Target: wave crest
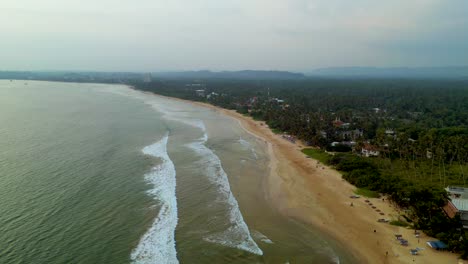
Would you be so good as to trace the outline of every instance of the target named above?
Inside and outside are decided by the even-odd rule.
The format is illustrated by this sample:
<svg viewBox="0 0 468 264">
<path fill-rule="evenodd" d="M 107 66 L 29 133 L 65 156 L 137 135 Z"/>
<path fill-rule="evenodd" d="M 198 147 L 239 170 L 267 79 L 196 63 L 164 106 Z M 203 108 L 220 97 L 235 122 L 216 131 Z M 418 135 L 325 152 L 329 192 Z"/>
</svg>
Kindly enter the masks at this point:
<svg viewBox="0 0 468 264">
<path fill-rule="evenodd" d="M 161 263 L 178 264 L 175 242 L 175 231 L 178 221 L 176 191 L 176 173 L 174 165 L 167 152 L 168 135 L 166 133 L 165 137 L 158 142 L 144 148 L 143 153 L 160 159 L 162 163 L 152 168 L 149 173 L 145 174 L 145 180 L 154 186 L 148 192 L 156 200 L 160 203 L 161 207 L 151 227 L 142 237 L 138 245 L 131 254 L 131 259 L 133 263 Z"/>
</svg>

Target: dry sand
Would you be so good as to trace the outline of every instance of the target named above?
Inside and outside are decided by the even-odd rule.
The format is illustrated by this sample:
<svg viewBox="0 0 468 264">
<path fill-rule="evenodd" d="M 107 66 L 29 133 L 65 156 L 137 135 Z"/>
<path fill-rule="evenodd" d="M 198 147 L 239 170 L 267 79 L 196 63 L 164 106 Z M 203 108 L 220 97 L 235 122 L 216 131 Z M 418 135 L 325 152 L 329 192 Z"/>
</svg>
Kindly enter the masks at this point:
<svg viewBox="0 0 468 264">
<path fill-rule="evenodd" d="M 433 239 L 422 234 L 419 239 L 415 237 L 414 230 L 377 222 L 378 218 L 395 219 L 399 215 L 391 203 L 375 198 L 367 199 L 377 208 L 373 209 L 365 202 L 366 198 L 350 199 L 355 187 L 343 180 L 339 172 L 322 164 L 317 167 L 317 160 L 307 158 L 300 150 L 304 147 L 299 143 L 294 144 L 275 134 L 268 128 L 264 122 L 256 121 L 233 111 L 224 109 L 203 103 L 181 100 L 208 108 L 236 119 L 245 130 L 263 140 L 267 144 L 271 159 L 271 173 L 267 179 L 266 197 L 283 214 L 320 228 L 336 239 L 340 244 L 349 249 L 361 263 L 392 263 L 459 264 L 458 255 L 447 252 L 438 252 L 428 247 L 426 242 Z M 409 241 L 409 247 L 401 246 L 395 238 L 394 234 L 400 234 Z M 416 256 L 412 256 L 408 250 L 416 247 L 424 249 Z M 381 216 L 375 209 L 380 210 L 386 214 Z M 353 206 L 349 205 L 353 202 Z"/>
</svg>

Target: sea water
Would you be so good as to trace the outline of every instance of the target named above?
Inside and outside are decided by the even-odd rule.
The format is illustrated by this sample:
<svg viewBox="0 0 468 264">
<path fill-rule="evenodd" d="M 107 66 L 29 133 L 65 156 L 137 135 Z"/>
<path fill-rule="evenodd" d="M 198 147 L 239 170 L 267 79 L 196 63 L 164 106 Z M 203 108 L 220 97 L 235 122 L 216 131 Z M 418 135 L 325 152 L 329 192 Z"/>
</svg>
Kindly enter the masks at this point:
<svg viewBox="0 0 468 264">
<path fill-rule="evenodd" d="M 17 81 L 0 81 L 0 263 L 304 263 L 356 263 L 347 251 L 318 230 L 281 215 L 265 197 L 265 179 L 269 172 L 269 161 L 264 142 L 245 132 L 235 121 L 212 110 L 139 92 L 119 85 L 60 83 Z"/>
</svg>

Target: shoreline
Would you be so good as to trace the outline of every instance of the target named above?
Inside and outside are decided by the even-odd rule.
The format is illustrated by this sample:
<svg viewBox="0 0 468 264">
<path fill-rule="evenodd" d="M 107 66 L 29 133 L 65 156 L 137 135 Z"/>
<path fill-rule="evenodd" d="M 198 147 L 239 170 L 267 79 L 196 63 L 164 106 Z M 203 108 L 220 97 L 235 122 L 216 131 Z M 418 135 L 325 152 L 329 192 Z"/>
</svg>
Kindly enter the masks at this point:
<svg viewBox="0 0 468 264">
<path fill-rule="evenodd" d="M 284 215 L 315 227 L 329 235 L 348 250 L 361 263 L 467 263 L 459 262 L 457 254 L 446 252 L 440 252 L 433 250 L 426 245 L 426 241 L 434 240 L 423 234 L 419 239 L 414 236 L 414 230 L 391 225 L 387 223 L 378 223 L 376 219 L 383 218 L 391 220 L 395 219 L 398 213 L 387 200 L 383 201 L 379 198 L 367 198 L 371 202 L 386 215 L 381 216 L 364 201 L 366 198 L 352 199 L 348 197 L 353 194 L 355 187 L 342 179 L 341 174 L 337 171 L 322 164 L 318 165 L 318 161 L 307 157 L 300 151 L 304 146 L 299 143 L 295 144 L 288 141 L 273 133 L 263 121 L 255 121 L 250 117 L 242 115 L 234 111 L 218 107 L 207 103 L 192 101 L 160 95 L 149 92 L 139 91 L 150 95 L 183 102 L 210 109 L 237 121 L 242 128 L 250 134 L 265 142 L 270 158 L 270 174 L 265 179 L 265 187 L 264 193 L 268 202 Z M 401 234 L 410 242 L 408 247 L 401 246 L 395 238 L 394 234 Z M 413 257 L 408 250 L 416 247 L 425 249 L 418 255 Z M 355 206 L 349 206 L 352 201 Z"/>
</svg>

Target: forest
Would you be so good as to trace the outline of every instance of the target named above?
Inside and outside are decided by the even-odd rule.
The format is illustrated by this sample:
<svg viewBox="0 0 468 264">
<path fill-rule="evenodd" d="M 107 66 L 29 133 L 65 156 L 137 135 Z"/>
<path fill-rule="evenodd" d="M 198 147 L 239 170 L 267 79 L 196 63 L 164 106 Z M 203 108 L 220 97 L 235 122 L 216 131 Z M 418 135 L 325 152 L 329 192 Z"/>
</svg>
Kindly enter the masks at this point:
<svg viewBox="0 0 468 264">
<path fill-rule="evenodd" d="M 325 162 L 343 173 L 343 178 L 358 187 L 386 195 L 404 212 L 402 220 L 407 224 L 447 243 L 450 250 L 461 253 L 463 258 L 468 258 L 468 236 L 459 218 L 449 218 L 442 209 L 450 199 L 444 188 L 450 185 L 467 187 L 468 155 L 468 80 L 404 79 L 333 79 L 315 78 L 296 80 L 239 80 L 217 79 L 192 80 L 184 79 L 160 79 L 149 82 L 133 81 L 129 83 L 137 89 L 179 98 L 206 102 L 228 109 L 232 109 L 258 120 L 264 120 L 273 131 L 290 135 L 307 143 L 312 148 L 334 153 Z"/>
</svg>

